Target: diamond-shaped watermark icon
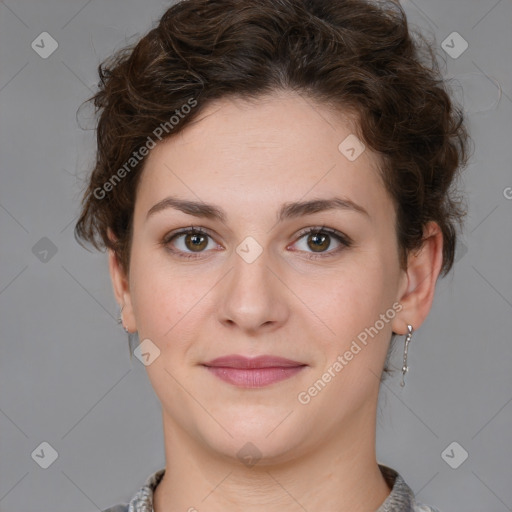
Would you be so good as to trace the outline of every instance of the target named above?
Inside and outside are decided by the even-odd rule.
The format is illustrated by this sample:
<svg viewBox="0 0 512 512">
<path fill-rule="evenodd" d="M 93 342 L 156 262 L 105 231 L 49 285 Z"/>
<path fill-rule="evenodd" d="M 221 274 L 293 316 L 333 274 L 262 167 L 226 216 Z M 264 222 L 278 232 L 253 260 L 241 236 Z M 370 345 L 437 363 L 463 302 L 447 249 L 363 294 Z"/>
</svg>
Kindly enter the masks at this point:
<svg viewBox="0 0 512 512">
<path fill-rule="evenodd" d="M 354 161 L 365 151 L 365 146 L 361 140 L 354 134 L 350 134 L 339 144 L 338 149 L 349 161 Z"/>
<path fill-rule="evenodd" d="M 152 342 L 149 338 L 146 338 L 134 349 L 133 354 L 145 365 L 143 366 L 148 366 L 154 362 L 160 355 L 160 350 L 156 344 Z"/>
<path fill-rule="evenodd" d="M 444 51 L 451 57 L 455 59 L 459 58 L 468 48 L 468 43 L 459 33 L 455 31 L 451 33 L 442 41 L 441 46 Z"/>
<path fill-rule="evenodd" d="M 457 469 L 468 457 L 468 453 L 458 442 L 454 441 L 445 448 L 441 454 L 441 458 L 453 469 Z"/>
<path fill-rule="evenodd" d="M 43 237 L 35 243 L 32 248 L 32 252 L 41 262 L 46 263 L 56 254 L 57 248 L 53 242 L 47 237 Z"/>
<path fill-rule="evenodd" d="M 250 264 L 256 260 L 260 256 L 263 251 L 262 247 L 252 236 L 248 236 L 237 246 L 236 251 L 246 262 Z"/>
<path fill-rule="evenodd" d="M 31 46 L 32 48 L 41 58 L 46 59 L 51 56 L 58 47 L 58 42 L 47 32 L 42 32 L 32 41 Z"/>
<path fill-rule="evenodd" d="M 39 445 L 31 454 L 32 459 L 38 464 L 41 468 L 46 469 L 58 458 L 58 452 L 47 442 L 43 442 L 39 444 Z"/>
<path fill-rule="evenodd" d="M 247 442 L 237 453 L 237 457 L 242 463 L 248 467 L 252 467 L 261 459 L 262 455 L 261 451 L 251 442 Z"/>
</svg>

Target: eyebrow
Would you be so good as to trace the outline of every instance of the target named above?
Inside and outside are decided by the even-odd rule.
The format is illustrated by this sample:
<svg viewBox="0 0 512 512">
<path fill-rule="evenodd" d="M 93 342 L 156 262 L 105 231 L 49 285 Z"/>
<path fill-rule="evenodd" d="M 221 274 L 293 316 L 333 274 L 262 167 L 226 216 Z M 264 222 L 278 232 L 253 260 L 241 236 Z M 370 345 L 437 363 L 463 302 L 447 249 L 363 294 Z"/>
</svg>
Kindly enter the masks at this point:
<svg viewBox="0 0 512 512">
<path fill-rule="evenodd" d="M 348 199 L 335 197 L 327 199 L 314 199 L 309 201 L 289 202 L 283 204 L 278 214 L 278 222 L 333 209 L 352 211 L 360 213 L 370 218 L 369 213 L 361 206 Z M 196 217 L 207 218 L 213 220 L 219 220 L 224 223 L 227 221 L 227 215 L 223 209 L 211 204 L 181 199 L 173 196 L 169 196 L 152 206 L 147 213 L 146 220 L 151 216 L 170 207 Z"/>
</svg>

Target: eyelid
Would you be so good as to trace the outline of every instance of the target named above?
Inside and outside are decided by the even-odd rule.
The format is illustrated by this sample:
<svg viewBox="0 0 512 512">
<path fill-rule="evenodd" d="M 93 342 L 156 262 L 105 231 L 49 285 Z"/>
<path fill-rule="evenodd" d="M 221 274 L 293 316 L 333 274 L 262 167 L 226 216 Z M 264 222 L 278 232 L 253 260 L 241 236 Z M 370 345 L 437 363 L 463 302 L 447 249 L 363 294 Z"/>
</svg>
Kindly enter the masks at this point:
<svg viewBox="0 0 512 512">
<path fill-rule="evenodd" d="M 321 226 L 316 226 L 305 228 L 297 233 L 295 236 L 299 238 L 303 237 L 306 234 L 320 232 L 324 232 L 334 236 L 338 237 L 343 241 L 348 244 L 353 243 L 352 239 L 343 233 L 333 228 L 323 225 Z"/>
<path fill-rule="evenodd" d="M 192 259 L 203 258 L 209 251 L 204 251 L 196 253 L 183 251 L 169 248 L 169 244 L 175 239 L 181 236 L 193 233 L 194 234 L 201 234 L 210 238 L 218 245 L 213 236 L 208 232 L 210 231 L 200 226 L 191 225 L 187 227 L 178 229 L 165 234 L 160 243 L 158 244 L 162 246 L 168 251 L 177 256 L 184 259 Z"/>
<path fill-rule="evenodd" d="M 187 227 L 178 229 L 170 232 L 165 235 L 162 239 L 161 244 L 166 245 L 170 243 L 173 240 L 181 236 L 189 234 L 199 234 L 207 236 L 213 240 L 214 238 L 207 229 L 200 226 L 191 226 L 193 225 Z"/>
<path fill-rule="evenodd" d="M 311 260 L 324 259 L 338 255 L 341 251 L 350 247 L 353 245 L 353 240 L 343 233 L 333 228 L 330 228 L 326 226 L 312 226 L 314 227 L 309 227 L 302 230 L 295 236 L 296 240 L 292 245 L 296 243 L 306 235 L 313 233 L 326 233 L 337 240 L 341 246 L 335 249 L 322 252 L 305 252 L 306 258 Z M 296 251 L 300 253 L 305 251 Z"/>
</svg>

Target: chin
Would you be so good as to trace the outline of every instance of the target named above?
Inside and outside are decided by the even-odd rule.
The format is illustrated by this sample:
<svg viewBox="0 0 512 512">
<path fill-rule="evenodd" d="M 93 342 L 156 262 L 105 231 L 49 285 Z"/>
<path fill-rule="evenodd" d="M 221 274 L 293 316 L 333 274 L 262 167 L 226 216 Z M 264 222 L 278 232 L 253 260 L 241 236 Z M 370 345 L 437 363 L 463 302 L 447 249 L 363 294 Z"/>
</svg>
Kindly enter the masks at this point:
<svg viewBox="0 0 512 512">
<path fill-rule="evenodd" d="M 201 431 L 202 427 L 211 426 L 211 423 L 199 425 L 198 433 L 208 448 L 230 462 L 235 458 L 248 467 L 279 464 L 292 460 L 297 457 L 297 447 L 308 440 L 307 432 L 298 423 L 298 415 L 290 414 L 290 409 L 281 415 L 261 413 L 261 406 L 259 415 L 254 414 L 254 408 L 249 408 L 245 411 L 238 411 L 238 416 L 223 415 L 221 421 L 223 428 L 219 426 L 213 430 Z"/>
<path fill-rule="evenodd" d="M 292 439 L 280 436 L 273 438 L 273 434 L 267 437 L 268 432 L 263 433 L 257 432 L 252 433 L 245 430 L 240 436 L 233 434 L 233 438 L 214 439 L 208 440 L 210 449 L 232 464 L 234 461 L 243 465 L 250 469 L 255 467 L 272 466 L 289 462 L 297 457 L 297 452 L 296 448 L 298 443 Z"/>
</svg>

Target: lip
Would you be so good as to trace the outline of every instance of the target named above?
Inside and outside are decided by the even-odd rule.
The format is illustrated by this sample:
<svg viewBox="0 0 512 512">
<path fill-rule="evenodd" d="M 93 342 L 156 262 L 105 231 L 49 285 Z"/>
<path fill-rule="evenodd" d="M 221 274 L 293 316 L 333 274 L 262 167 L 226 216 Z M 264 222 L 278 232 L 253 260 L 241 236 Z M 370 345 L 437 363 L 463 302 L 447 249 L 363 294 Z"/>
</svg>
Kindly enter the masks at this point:
<svg viewBox="0 0 512 512">
<path fill-rule="evenodd" d="M 209 367 L 220 367 L 242 369 L 278 368 L 283 368 L 305 366 L 305 364 L 300 362 L 276 356 L 268 355 L 263 355 L 255 357 L 248 357 L 235 354 L 231 355 L 219 357 L 203 364 Z"/>
<path fill-rule="evenodd" d="M 246 388 L 254 388 L 266 386 L 289 378 L 295 375 L 307 366 L 306 364 L 280 357 L 266 355 L 249 358 L 244 356 L 236 355 L 231 355 L 220 357 L 203 364 L 210 372 L 220 379 L 233 385 Z"/>
</svg>

